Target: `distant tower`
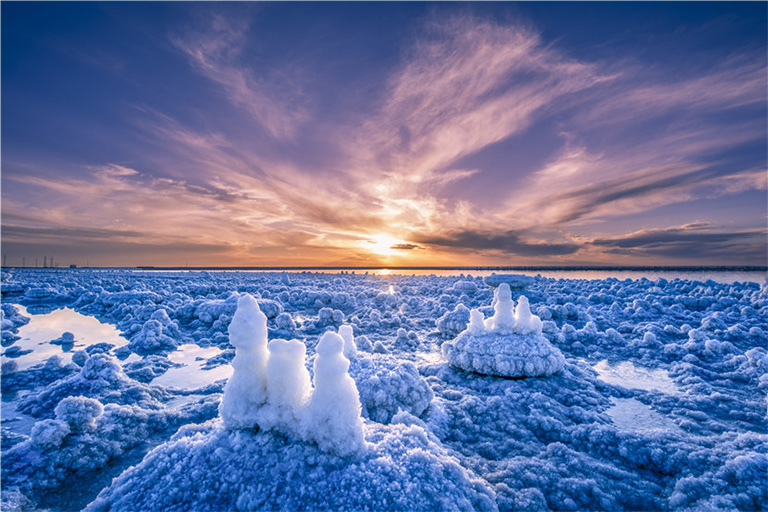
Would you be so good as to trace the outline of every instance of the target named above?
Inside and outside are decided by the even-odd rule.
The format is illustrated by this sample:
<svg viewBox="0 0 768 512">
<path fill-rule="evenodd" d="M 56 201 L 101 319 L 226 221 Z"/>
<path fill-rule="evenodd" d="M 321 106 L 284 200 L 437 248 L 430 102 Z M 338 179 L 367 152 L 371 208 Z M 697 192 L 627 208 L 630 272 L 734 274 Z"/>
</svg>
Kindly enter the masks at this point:
<svg viewBox="0 0 768 512">
<path fill-rule="evenodd" d="M 3 267 L 6 267 L 7 265 L 7 254 L 4 254 L 3 257 Z"/>
<path fill-rule="evenodd" d="M 35 268 L 37 268 L 39 263 L 39 261 L 37 257 L 35 260 Z"/>
<path fill-rule="evenodd" d="M 47 256 L 44 256 L 44 261 L 43 268 L 47 268 Z"/>
</svg>

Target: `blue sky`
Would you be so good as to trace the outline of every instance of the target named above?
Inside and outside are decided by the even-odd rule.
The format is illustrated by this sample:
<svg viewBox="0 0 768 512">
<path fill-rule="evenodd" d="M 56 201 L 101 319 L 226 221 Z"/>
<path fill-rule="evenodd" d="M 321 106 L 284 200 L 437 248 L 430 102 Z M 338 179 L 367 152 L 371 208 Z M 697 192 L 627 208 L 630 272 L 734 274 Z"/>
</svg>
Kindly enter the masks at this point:
<svg viewBox="0 0 768 512">
<path fill-rule="evenodd" d="M 373 2 L 307 3 L 7 3 L 2 3 L 2 249 L 11 265 L 52 255 L 63 264 L 132 265 L 765 265 L 766 259 L 766 3 L 612 3 L 377 3 Z"/>
</svg>

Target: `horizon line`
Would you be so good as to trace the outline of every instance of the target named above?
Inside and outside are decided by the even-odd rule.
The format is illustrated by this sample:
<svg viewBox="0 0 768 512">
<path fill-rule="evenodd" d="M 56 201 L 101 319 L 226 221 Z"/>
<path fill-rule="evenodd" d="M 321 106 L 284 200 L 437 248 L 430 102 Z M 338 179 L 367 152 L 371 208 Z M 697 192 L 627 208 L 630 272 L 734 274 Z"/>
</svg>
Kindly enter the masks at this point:
<svg viewBox="0 0 768 512">
<path fill-rule="evenodd" d="M 42 267 L 14 266 L 10 265 L 2 267 L 3 272 L 10 269 L 59 270 L 143 270 L 168 271 L 284 271 L 335 270 L 443 270 L 511 271 L 515 270 L 524 271 L 631 271 L 654 270 L 681 271 L 725 271 L 768 272 L 768 266 L 744 265 L 611 265 L 593 265 L 562 266 L 544 265 L 510 266 L 325 266 L 321 265 L 311 266 L 153 266 L 149 265 L 139 266 L 88 266 Z"/>
</svg>

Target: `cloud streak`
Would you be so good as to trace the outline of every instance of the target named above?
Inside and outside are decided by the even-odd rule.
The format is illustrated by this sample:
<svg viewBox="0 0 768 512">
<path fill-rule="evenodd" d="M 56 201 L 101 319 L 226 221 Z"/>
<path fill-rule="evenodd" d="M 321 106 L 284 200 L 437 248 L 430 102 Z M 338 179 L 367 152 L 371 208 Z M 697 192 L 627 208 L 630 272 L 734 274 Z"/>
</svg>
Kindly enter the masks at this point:
<svg viewBox="0 0 768 512">
<path fill-rule="evenodd" d="M 240 59 L 247 37 L 249 29 L 247 17 L 233 20 L 214 13 L 209 27 L 204 30 L 196 30 L 186 34 L 172 38 L 173 44 L 186 55 L 190 63 L 200 74 L 221 87 L 229 101 L 236 107 L 244 109 L 275 139 L 293 139 L 297 130 L 308 119 L 308 113 L 300 102 L 300 94 L 293 90 L 291 80 L 280 77 L 281 71 L 273 72 L 271 76 L 263 77 L 242 65 Z"/>
<path fill-rule="evenodd" d="M 521 24 L 506 24 L 471 16 L 430 18 L 405 47 L 379 91 L 354 112 L 331 112 L 328 119 L 316 120 L 306 91 L 313 89 L 308 77 L 294 71 L 302 62 L 277 58 L 268 65 L 248 54 L 258 37 L 249 18 L 226 17 L 218 12 L 199 28 L 175 31 L 170 39 L 184 62 L 249 120 L 249 131 L 211 109 L 205 122 L 193 123 L 161 107 L 135 106 L 133 124 L 148 150 L 134 161 L 116 157 L 80 165 L 80 176 L 54 181 L 45 169 L 26 163 L 25 172 L 4 169 L 4 205 L 4 240 L 19 244 L 27 240 L 62 243 L 64 238 L 128 244 L 140 239 L 154 247 L 187 243 L 194 254 L 211 254 L 237 265 L 256 257 L 297 264 L 359 262 L 436 264 L 466 257 L 479 264 L 506 262 L 510 256 L 523 260 L 564 262 L 574 258 L 602 261 L 618 256 L 682 258 L 688 250 L 693 258 L 728 260 L 735 248 L 756 259 L 763 255 L 753 243 L 765 232 L 755 229 L 697 231 L 692 227 L 646 229 L 624 234 L 610 224 L 616 219 L 703 198 L 716 199 L 768 187 L 765 166 L 765 58 L 746 53 L 709 67 L 683 70 L 671 81 L 648 64 L 579 59 Z M 315 164 L 302 153 L 319 139 L 328 144 L 329 161 Z M 390 260 L 357 242 L 372 239 L 398 240 L 388 245 Z M 539 149 L 549 156 L 527 163 L 508 147 Z M 334 93 L 344 98 L 359 84 L 340 80 Z M 609 235 L 578 237 L 571 234 L 590 225 Z"/>
<path fill-rule="evenodd" d="M 617 237 L 595 239 L 591 241 L 592 245 L 615 254 L 658 256 L 678 259 L 712 261 L 727 257 L 727 261 L 738 262 L 767 261 L 768 257 L 768 230 L 763 229 L 728 231 L 717 231 L 707 224 L 693 224 L 684 226 L 641 230 Z"/>
</svg>

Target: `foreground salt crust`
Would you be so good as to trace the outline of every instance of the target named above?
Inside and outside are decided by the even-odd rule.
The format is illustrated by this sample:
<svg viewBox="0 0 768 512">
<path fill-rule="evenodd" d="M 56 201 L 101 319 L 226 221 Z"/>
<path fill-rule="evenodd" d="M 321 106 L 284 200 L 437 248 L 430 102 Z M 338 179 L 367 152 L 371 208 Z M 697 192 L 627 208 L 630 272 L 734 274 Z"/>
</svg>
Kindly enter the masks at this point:
<svg viewBox="0 0 768 512">
<path fill-rule="evenodd" d="M 186 510 L 405 510 L 498 511 L 493 487 L 463 466 L 419 426 L 369 424 L 365 430 L 370 449 L 356 457 L 339 457 L 324 451 L 312 443 L 298 443 L 271 432 L 222 429 L 214 423 L 182 430 L 173 440 L 155 449 L 138 465 L 124 472 L 87 507 L 85 511 Z"/>
<path fill-rule="evenodd" d="M 493 290 L 478 277 L 471 278 L 477 289 L 469 292 L 469 277 L 291 274 L 289 287 L 282 274 L 223 272 L 42 271 L 17 271 L 9 282 L 2 273 L 3 312 L 9 320 L 13 302 L 28 307 L 26 317 L 66 306 L 115 326 L 133 341 L 147 322 L 164 311 L 181 332 L 164 325 L 162 331 L 177 342 L 224 349 L 205 366 L 228 364 L 233 355 L 226 332 L 242 292 L 258 294 L 257 302 L 269 321 L 270 336 L 305 340 L 308 359 L 313 357 L 321 330 L 315 320 L 322 306 L 343 309 L 343 320 L 355 328 L 358 356 L 351 361 L 350 374 L 359 388 L 367 450 L 361 455 L 343 458 L 274 431 L 216 430 L 219 435 L 269 443 L 264 464 L 251 462 L 251 469 L 229 469 L 226 449 L 218 451 L 219 471 L 199 481 L 198 494 L 223 491 L 227 496 L 203 510 L 226 510 L 236 486 L 250 495 L 243 506 L 263 500 L 268 510 L 306 497 L 304 508 L 366 508 L 363 498 L 318 499 L 346 483 L 333 476 L 316 484 L 331 467 L 359 466 L 359 460 L 400 460 L 395 444 L 429 452 L 429 461 L 443 463 L 442 448 L 471 474 L 483 477 L 494 489 L 500 510 L 761 510 L 768 501 L 768 426 L 765 413 L 768 384 L 768 297 L 757 282 L 731 283 L 687 279 L 585 280 L 537 278 L 524 293 L 543 322 L 543 334 L 564 353 L 569 362 L 560 373 L 544 379 L 505 379 L 465 372 L 427 358 L 441 341 L 434 322 L 461 303 L 491 317 Z M 129 354 L 100 342 L 74 354 L 70 365 L 56 357 L 42 358 L 31 368 L 2 369 L 3 416 L 20 407 L 42 422 L 32 440 L 23 420 L 2 418 L 2 510 L 80 510 L 121 471 L 137 464 L 150 448 L 166 442 L 182 423 L 187 437 L 199 431 L 208 450 L 219 448 L 204 422 L 216 417 L 224 381 L 201 389 L 170 390 L 157 385 L 152 376 L 164 372 L 171 361 L 160 353 L 122 363 L 126 379 L 105 366 L 101 353 L 123 358 Z M 654 370 L 667 371 L 680 393 L 601 381 L 591 366 L 605 359 L 616 365 L 626 361 Z M 672 421 L 680 429 L 637 431 L 611 421 L 612 400 L 633 398 Z M 54 411 L 61 400 L 81 395 L 101 402 L 105 411 L 95 419 L 95 430 L 62 428 Z M 216 466 L 182 466 L 178 473 L 189 481 L 137 484 L 136 493 L 154 488 L 193 500 L 194 475 Z M 377 490 L 369 509 L 388 510 L 380 496 L 414 504 L 411 509 L 431 509 L 424 501 Z M 399 327 L 418 334 L 420 344 L 416 353 L 392 343 Z M 296 322 L 292 331 L 284 330 L 286 316 L 269 319 L 266 301 L 277 301 Z M 403 423 L 418 425 L 417 418 L 396 412 L 399 407 L 418 417 L 433 444 L 416 442 L 417 430 L 404 431 Z M 133 505 L 113 487 L 113 510 L 155 510 Z M 290 450 L 282 454 L 305 453 L 306 459 L 281 462 L 272 454 L 279 441 Z M 407 490 L 413 481 L 398 474 L 377 480 Z M 285 479 L 296 480 L 289 499 L 277 492 Z M 435 395 L 431 402 L 413 399 L 415 386 Z M 263 482 L 274 472 L 296 470 L 274 484 Z M 276 494 L 259 498 L 243 479 Z M 233 465 L 260 454 L 252 450 L 231 458 Z M 452 476 L 456 491 L 446 495 L 458 503 L 461 485 Z M 205 399 L 194 403 L 182 399 L 191 391 Z M 193 508 L 179 499 L 166 510 Z M 383 427 L 364 420 L 391 416 Z M 350 492 L 372 492 L 361 483 Z M 166 473 L 142 470 L 149 479 Z M 414 365 L 412 375 L 402 373 L 405 364 Z M 14 356 L 5 356 L 5 365 L 15 365 Z M 436 493 L 437 476 L 427 490 Z M 382 294 L 393 283 L 396 292 Z"/>
<path fill-rule="evenodd" d="M 89 506 L 89 510 L 153 510 L 180 509 L 207 510 L 306 509 L 362 509 L 415 510 L 420 509 L 497 510 L 495 494 L 490 485 L 465 469 L 420 425 L 364 426 L 357 386 L 348 373 L 350 363 L 344 353 L 353 354 L 354 340 L 350 329 L 341 329 L 342 335 L 329 331 L 322 336 L 315 350 L 313 389 L 304 363 L 306 348 L 300 341 L 275 339 L 267 345 L 266 319 L 255 300 L 247 293 L 239 299 L 238 308 L 229 327 L 230 340 L 237 350 L 233 363 L 234 373 L 226 387 L 220 410 L 222 420 L 184 429 L 171 441 L 151 452 L 140 465 L 125 472 Z M 313 468 L 311 482 L 303 477 L 308 466 Z M 406 413 L 400 413 L 406 423 L 416 419 Z M 49 438 L 59 434 L 45 432 L 37 436 Z"/>
<path fill-rule="evenodd" d="M 220 412 L 224 427 L 231 430 L 242 429 L 275 430 L 284 435 L 316 443 L 321 449 L 344 456 L 353 454 L 364 449 L 360 399 L 355 383 L 349 375 L 349 360 L 344 355 L 345 339 L 337 333 L 328 331 L 322 336 L 316 348 L 317 356 L 314 363 L 314 387 L 310 385 L 309 373 L 305 367 L 306 347 L 301 341 L 276 339 L 267 344 L 267 318 L 261 311 L 256 300 L 250 294 L 243 294 L 238 301 L 238 306 L 228 329 L 231 343 L 236 347 L 236 354 L 232 362 L 234 372 L 224 389 Z M 351 338 L 346 346 L 351 347 L 354 343 Z"/>
<path fill-rule="evenodd" d="M 487 375 L 507 377 L 535 377 L 551 375 L 561 370 L 565 361 L 560 351 L 552 345 L 542 334 L 542 323 L 539 317 L 531 313 L 528 300 L 525 296 L 521 296 L 515 309 L 508 283 L 501 283 L 495 293 L 494 315 L 485 321 L 481 312 L 476 309 L 471 310 L 469 322 L 466 329 L 453 340 L 443 344 L 442 353 L 449 363 L 462 369 Z"/>
</svg>

